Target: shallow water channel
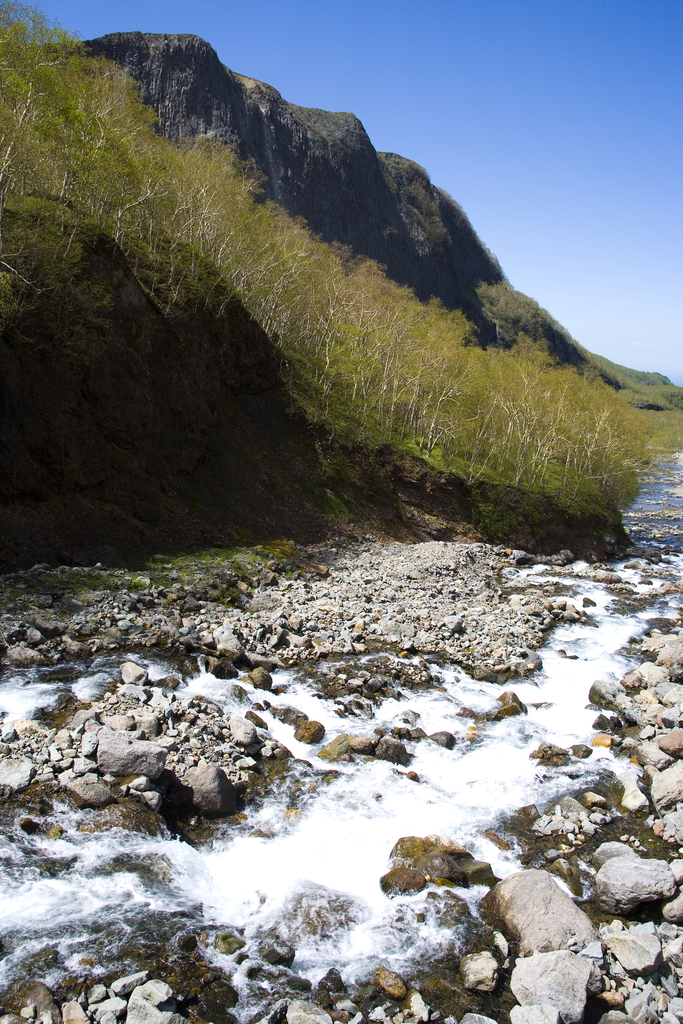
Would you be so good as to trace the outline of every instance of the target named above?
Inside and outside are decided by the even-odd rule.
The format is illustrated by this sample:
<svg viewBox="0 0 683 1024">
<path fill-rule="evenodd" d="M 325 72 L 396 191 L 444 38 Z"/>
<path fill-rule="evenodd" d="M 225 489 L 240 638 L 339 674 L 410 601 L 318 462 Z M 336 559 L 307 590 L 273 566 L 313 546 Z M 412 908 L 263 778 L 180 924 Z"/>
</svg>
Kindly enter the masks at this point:
<svg viewBox="0 0 683 1024">
<path fill-rule="evenodd" d="M 557 580 L 578 603 L 588 596 L 597 629 L 569 623 L 554 630 L 540 651 L 544 669 L 525 679 L 512 679 L 508 685 L 528 707 L 528 715 L 475 725 L 457 713 L 464 706 L 484 713 L 500 693 L 500 686 L 474 680 L 457 667 L 429 665 L 440 686 L 386 700 L 371 718 L 338 718 L 334 702 L 319 694 L 315 666 L 276 673 L 282 695 L 268 695 L 272 705 L 293 705 L 326 727 L 325 744 L 341 732 L 366 734 L 375 728 L 417 723 L 428 733 L 447 729 L 458 738 L 453 751 L 429 742 L 415 743 L 412 767 L 420 782 L 412 781 L 388 762 L 373 759 L 335 763 L 328 775 L 314 748 L 294 741 L 292 727 L 261 711 L 272 734 L 312 768 L 299 764 L 279 789 L 244 809 L 244 819 L 216 825 L 192 845 L 180 838 L 155 837 L 119 830 L 94 834 L 78 830 L 83 816 L 58 799 L 43 812 L 64 830 L 59 838 L 25 834 L 17 825 L 22 812 L 9 804 L 3 813 L 0 841 L 0 900 L 4 953 L 0 965 L 0 988 L 17 977 L 38 976 L 53 985 L 65 978 L 134 971 L 149 949 L 159 959 L 180 932 L 211 936 L 216 928 L 231 928 L 243 935 L 247 955 L 266 934 L 276 934 L 297 949 L 291 974 L 315 983 L 333 965 L 349 983 L 362 981 L 381 963 L 404 974 L 460 950 L 467 928 L 443 913 L 431 886 L 421 893 L 390 899 L 380 891 L 379 878 L 388 870 L 390 850 L 401 836 L 437 834 L 455 839 L 502 877 L 520 869 L 520 850 L 508 829 L 506 851 L 484 832 L 500 831 L 518 808 L 533 804 L 540 808 L 573 789 L 594 785 L 615 767 L 613 754 L 604 747 L 566 769 L 540 769 L 530 754 L 543 740 L 564 747 L 593 740 L 596 710 L 587 707 L 590 683 L 607 670 L 621 677 L 638 659 L 628 653 L 628 642 L 677 610 L 683 595 L 657 593 L 662 578 L 654 564 L 644 572 L 625 568 L 623 560 L 613 566 L 643 599 L 638 608 L 590 578 L 585 561 L 560 569 L 547 566 L 504 570 L 520 591 Z M 636 543 L 679 546 L 683 515 L 683 466 L 678 464 L 648 483 L 628 520 Z M 97 696 L 121 658 L 97 661 L 68 684 L 6 672 L 0 679 L 0 709 L 8 719 L 27 717 L 54 704 L 61 689 L 68 685 L 81 700 Z M 250 1020 L 268 997 L 280 969 L 249 976 L 252 958 L 239 965 L 208 943 L 202 957 L 230 974 L 241 999 L 232 1013 Z M 233 686 L 197 669 L 176 695 L 201 694 L 239 715 L 247 709 L 232 699 Z M 475 914 L 485 888 L 456 890 Z M 683 555 L 673 552 L 667 567 L 683 574 Z M 166 674 L 168 666 L 149 662 L 150 676 Z M 253 702 L 260 695 L 242 680 Z"/>
</svg>

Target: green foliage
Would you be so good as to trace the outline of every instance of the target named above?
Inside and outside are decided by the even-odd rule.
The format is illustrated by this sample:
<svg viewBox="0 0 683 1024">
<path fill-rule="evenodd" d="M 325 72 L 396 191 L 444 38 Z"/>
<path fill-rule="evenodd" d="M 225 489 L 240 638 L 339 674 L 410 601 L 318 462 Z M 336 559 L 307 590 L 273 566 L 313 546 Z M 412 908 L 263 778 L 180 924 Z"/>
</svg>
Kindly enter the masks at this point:
<svg viewBox="0 0 683 1024">
<path fill-rule="evenodd" d="M 0 5 L 0 326 L 13 341 L 48 344 L 75 362 L 95 358 L 110 312 L 112 252 L 121 252 L 165 316 L 180 317 L 201 308 L 218 318 L 237 295 L 279 347 L 293 406 L 339 441 L 356 446 L 390 446 L 415 450 L 434 464 L 461 472 L 471 481 L 494 480 L 534 493 L 551 494 L 568 508 L 608 508 L 629 501 L 636 492 L 638 472 L 649 460 L 642 418 L 599 378 L 582 375 L 552 358 L 561 345 L 580 362 L 583 358 L 567 333 L 537 304 L 504 284 L 480 286 L 479 300 L 514 347 L 509 351 L 479 349 L 472 326 L 460 311 L 446 311 L 438 302 L 420 303 L 412 292 L 389 281 L 377 265 L 312 238 L 305 225 L 259 199 L 259 181 L 223 146 L 208 137 L 175 147 L 155 134 L 152 115 L 123 71 L 103 61 L 85 58 L 79 43 L 31 9 Z M 431 230 L 433 202 L 416 181 L 412 199 L 433 247 L 441 243 Z"/>
</svg>

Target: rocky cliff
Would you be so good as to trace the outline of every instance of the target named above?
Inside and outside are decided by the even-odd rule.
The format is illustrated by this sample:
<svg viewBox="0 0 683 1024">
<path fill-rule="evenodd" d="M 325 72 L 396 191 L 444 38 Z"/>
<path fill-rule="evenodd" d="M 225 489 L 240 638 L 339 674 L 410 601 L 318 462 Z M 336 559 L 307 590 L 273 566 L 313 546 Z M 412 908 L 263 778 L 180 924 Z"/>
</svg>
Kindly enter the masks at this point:
<svg viewBox="0 0 683 1024">
<path fill-rule="evenodd" d="M 265 195 L 283 207 L 290 215 L 303 217 L 313 231 L 326 241 L 340 243 L 383 264 L 392 280 L 412 287 L 423 301 L 437 295 L 448 307 L 461 306 L 478 325 L 483 343 L 496 343 L 495 327 L 482 313 L 473 290 L 478 282 L 496 283 L 504 277 L 497 261 L 479 239 L 461 207 L 448 194 L 433 185 L 423 167 L 393 153 L 377 154 L 360 120 L 352 114 L 299 107 L 288 102 L 271 86 L 235 73 L 222 64 L 210 44 L 195 36 L 132 33 L 115 33 L 86 43 L 90 53 L 118 62 L 140 85 L 144 96 L 157 111 L 161 132 L 174 141 L 186 136 L 211 135 L 232 147 L 242 159 L 251 161 L 263 176 Z"/>
</svg>

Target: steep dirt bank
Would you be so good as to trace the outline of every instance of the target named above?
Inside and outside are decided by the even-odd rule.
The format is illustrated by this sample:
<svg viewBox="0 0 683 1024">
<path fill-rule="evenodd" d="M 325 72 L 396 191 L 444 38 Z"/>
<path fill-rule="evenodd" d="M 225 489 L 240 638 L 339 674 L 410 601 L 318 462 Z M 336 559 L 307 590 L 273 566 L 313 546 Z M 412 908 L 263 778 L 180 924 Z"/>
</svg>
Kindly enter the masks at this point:
<svg viewBox="0 0 683 1024">
<path fill-rule="evenodd" d="M 399 458 L 389 452 L 349 452 L 336 448 L 300 417 L 291 414 L 279 374 L 279 356 L 266 335 L 239 303 L 233 300 L 219 319 L 202 310 L 171 321 L 150 301 L 121 255 L 103 241 L 93 251 L 90 273 L 112 296 L 110 324 L 84 356 L 66 358 L 56 341 L 0 339 L 0 564 L 23 567 L 39 560 L 89 562 L 114 559 L 111 548 L 123 553 L 168 547 L 231 543 L 245 530 L 260 536 L 309 543 L 349 528 L 404 540 L 482 535 L 546 553 L 568 546 L 577 554 L 607 554 L 626 539 L 617 523 L 572 520 L 547 502 L 528 503 L 513 492 L 489 487 L 470 488 L 454 474 L 435 473 L 417 459 Z"/>
</svg>

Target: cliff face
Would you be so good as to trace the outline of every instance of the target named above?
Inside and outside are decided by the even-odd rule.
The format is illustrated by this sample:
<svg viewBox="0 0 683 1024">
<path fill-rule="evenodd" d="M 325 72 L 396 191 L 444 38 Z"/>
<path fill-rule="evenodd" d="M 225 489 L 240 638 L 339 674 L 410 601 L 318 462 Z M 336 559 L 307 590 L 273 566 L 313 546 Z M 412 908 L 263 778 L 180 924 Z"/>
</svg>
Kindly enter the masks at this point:
<svg viewBox="0 0 683 1024">
<path fill-rule="evenodd" d="M 241 159 L 251 160 L 264 177 L 264 193 L 293 216 L 301 216 L 325 242 L 337 242 L 384 265 L 391 279 L 413 288 L 423 301 L 436 295 L 449 307 L 462 305 L 479 326 L 483 342 L 496 343 L 495 327 L 479 313 L 473 289 L 479 281 L 494 283 L 502 280 L 501 266 L 481 242 L 460 206 L 446 193 L 433 186 L 423 167 L 394 154 L 377 154 L 359 119 L 352 114 L 299 107 L 285 101 L 273 87 L 228 70 L 208 43 L 195 36 L 139 33 L 114 33 L 86 43 L 90 53 L 118 62 L 140 84 L 143 94 L 158 113 L 162 134 L 173 140 L 196 135 L 212 135 L 233 148 Z"/>
</svg>

